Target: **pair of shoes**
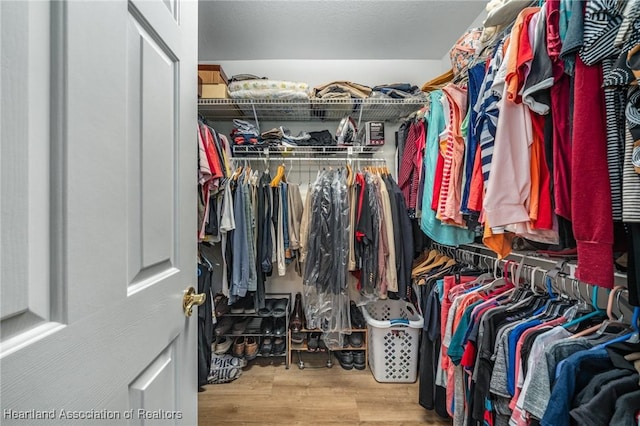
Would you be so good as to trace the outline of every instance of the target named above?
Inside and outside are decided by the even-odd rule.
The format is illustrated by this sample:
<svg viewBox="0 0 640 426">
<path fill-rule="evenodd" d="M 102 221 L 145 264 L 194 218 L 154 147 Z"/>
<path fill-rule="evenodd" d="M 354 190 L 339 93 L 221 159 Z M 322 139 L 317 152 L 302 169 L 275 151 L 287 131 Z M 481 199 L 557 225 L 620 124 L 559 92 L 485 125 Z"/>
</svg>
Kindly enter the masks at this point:
<svg viewBox="0 0 640 426">
<path fill-rule="evenodd" d="M 353 353 L 350 351 L 338 351 L 334 352 L 342 368 L 346 370 L 350 370 L 353 369 L 354 365 L 354 360 Z"/>
<path fill-rule="evenodd" d="M 363 337 L 362 333 L 358 332 L 353 332 L 352 334 L 348 336 L 348 343 L 350 347 L 355 348 L 361 348 L 363 344 Z"/>
<path fill-rule="evenodd" d="M 268 335 L 283 336 L 286 332 L 286 320 L 284 317 L 280 318 L 273 318 L 269 317 L 263 319 L 261 323 L 261 334 Z"/>
<path fill-rule="evenodd" d="M 290 328 L 293 333 L 299 333 L 304 327 L 304 322 L 305 318 L 303 309 L 302 305 L 301 294 L 299 291 L 296 295 L 295 300 L 293 311 L 291 312 L 289 324 L 290 324 Z"/>
<path fill-rule="evenodd" d="M 214 330 L 215 336 L 219 337 L 223 335 L 228 333 L 231 329 L 234 323 L 232 318 L 230 317 L 223 317 L 221 318 L 220 318 Z"/>
<path fill-rule="evenodd" d="M 240 358 L 244 357 L 248 361 L 255 359 L 257 357 L 258 349 L 258 344 L 255 338 L 250 336 L 246 337 L 237 337 L 233 345 L 233 356 Z"/>
<path fill-rule="evenodd" d="M 364 351 L 352 351 L 354 368 L 358 370 L 364 370 L 366 365 L 365 362 L 365 355 Z"/>
<path fill-rule="evenodd" d="M 253 314 L 256 312 L 254 306 L 254 299 L 253 295 L 249 295 L 240 299 L 233 304 L 230 308 L 231 313 L 238 314 L 246 313 L 249 314 Z"/>
<path fill-rule="evenodd" d="M 277 337 L 273 338 L 269 336 L 262 337 L 262 344 L 260 350 L 262 356 L 277 355 L 282 355 L 285 351 L 285 342 L 283 337 Z"/>
<path fill-rule="evenodd" d="M 223 336 L 218 338 L 217 338 L 214 344 L 212 349 L 215 354 L 220 355 L 227 353 L 231 347 L 233 343 L 231 339 Z"/>
<path fill-rule="evenodd" d="M 310 352 L 327 352 L 328 348 L 323 338 L 322 337 L 322 333 L 318 332 L 310 332 L 307 343 L 307 350 Z"/>
<path fill-rule="evenodd" d="M 251 320 L 251 317 L 241 317 L 233 324 L 232 329 L 232 334 L 237 335 L 243 334 L 246 330 L 247 326 Z"/>
<path fill-rule="evenodd" d="M 366 326 L 366 322 L 363 314 L 360 307 L 356 306 L 355 301 L 350 301 L 350 314 L 352 327 L 356 329 L 364 329 Z"/>
<path fill-rule="evenodd" d="M 258 310 L 258 315 L 261 317 L 268 317 L 272 316 L 277 318 L 284 317 L 287 313 L 288 298 L 281 298 L 279 299 L 266 299 L 264 307 Z"/>
</svg>

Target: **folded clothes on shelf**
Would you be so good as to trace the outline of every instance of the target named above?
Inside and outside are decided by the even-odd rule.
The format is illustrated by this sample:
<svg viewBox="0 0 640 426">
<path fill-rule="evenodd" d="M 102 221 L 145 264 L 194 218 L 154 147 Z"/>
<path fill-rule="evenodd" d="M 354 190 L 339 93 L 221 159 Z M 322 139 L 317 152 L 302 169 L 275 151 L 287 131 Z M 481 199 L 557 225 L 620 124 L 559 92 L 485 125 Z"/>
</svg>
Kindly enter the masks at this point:
<svg viewBox="0 0 640 426">
<path fill-rule="evenodd" d="M 313 88 L 313 97 L 316 98 L 328 99 L 357 98 L 361 99 L 366 98 L 371 94 L 372 90 L 370 87 L 356 83 L 345 81 L 336 81 Z"/>
</svg>

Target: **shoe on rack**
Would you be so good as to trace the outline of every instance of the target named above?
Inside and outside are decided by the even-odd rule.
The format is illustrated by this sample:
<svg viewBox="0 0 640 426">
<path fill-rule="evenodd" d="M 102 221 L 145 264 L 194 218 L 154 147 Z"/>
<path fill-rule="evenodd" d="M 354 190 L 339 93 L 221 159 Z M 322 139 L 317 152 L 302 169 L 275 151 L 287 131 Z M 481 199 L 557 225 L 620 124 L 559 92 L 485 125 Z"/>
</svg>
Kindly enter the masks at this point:
<svg viewBox="0 0 640 426">
<path fill-rule="evenodd" d="M 240 298 L 242 299 L 238 299 L 235 303 L 230 306 L 230 312 L 233 314 L 241 314 L 244 312 L 244 308 L 245 298 Z"/>
<path fill-rule="evenodd" d="M 217 336 L 221 336 L 228 333 L 231 328 L 232 328 L 233 324 L 233 319 L 230 317 L 224 317 L 220 318 L 214 330 L 215 335 Z"/>
<path fill-rule="evenodd" d="M 292 332 L 291 335 L 291 342 L 297 344 L 301 344 L 303 343 L 305 338 L 305 334 L 304 333 L 296 332 Z"/>
<path fill-rule="evenodd" d="M 245 302 L 244 309 L 243 313 L 248 314 L 254 314 L 256 313 L 255 304 L 255 298 L 253 293 L 245 298 Z"/>
<path fill-rule="evenodd" d="M 244 352 L 245 354 L 245 359 L 248 361 L 255 359 L 257 356 L 259 347 L 255 337 L 247 337 L 246 340 Z"/>
<path fill-rule="evenodd" d="M 358 370 L 364 370 L 366 366 L 365 359 L 365 355 L 364 351 L 352 351 L 353 357 L 353 366 Z"/>
<path fill-rule="evenodd" d="M 244 357 L 246 344 L 245 341 L 245 337 L 237 337 L 233 345 L 233 349 L 232 353 L 234 357 L 236 357 L 240 358 Z"/>
<path fill-rule="evenodd" d="M 271 354 L 273 349 L 273 339 L 267 336 L 262 338 L 262 342 L 260 350 L 262 356 L 267 356 Z"/>
<path fill-rule="evenodd" d="M 233 343 L 232 339 L 227 337 L 222 336 L 217 339 L 215 344 L 214 351 L 215 354 L 220 355 L 227 353 L 228 351 L 231 347 Z"/>
<path fill-rule="evenodd" d="M 328 350 L 326 343 L 321 335 L 318 340 L 318 351 L 323 352 L 327 352 Z"/>
<path fill-rule="evenodd" d="M 309 352 L 316 352 L 318 349 L 318 345 L 320 334 L 321 333 L 315 332 L 308 333 L 309 334 L 307 346 Z"/>
<path fill-rule="evenodd" d="M 273 334 L 276 336 L 284 336 L 286 333 L 286 317 L 281 317 L 283 318 L 276 318 L 274 321 L 274 327 Z"/>
<path fill-rule="evenodd" d="M 243 334 L 246 330 L 247 326 L 251 319 L 250 317 L 241 317 L 233 324 L 232 329 L 232 334 L 237 335 Z"/>
<path fill-rule="evenodd" d="M 296 295 L 295 300 L 294 307 L 290 317 L 289 324 L 290 322 L 290 328 L 293 333 L 299 333 L 304 327 L 304 314 L 302 305 L 301 294 L 299 291 Z"/>
<path fill-rule="evenodd" d="M 272 335 L 274 331 L 274 322 L 273 318 L 269 317 L 267 317 L 262 319 L 261 324 L 261 334 L 268 335 Z"/>
<path fill-rule="evenodd" d="M 276 337 L 274 340 L 272 353 L 275 355 L 280 355 L 284 353 L 285 351 L 286 346 L 284 338 L 280 337 Z"/>
<path fill-rule="evenodd" d="M 214 297 L 213 301 L 214 305 L 215 318 L 220 318 L 226 313 L 228 313 L 230 308 L 228 304 L 228 298 L 221 294 L 219 294 Z"/>
<path fill-rule="evenodd" d="M 354 361 L 353 354 L 351 351 L 336 351 L 335 354 L 342 368 L 346 370 L 350 370 L 353 369 L 354 365 Z"/>
<path fill-rule="evenodd" d="M 288 299 L 286 298 L 281 298 L 279 299 L 274 299 L 272 312 L 272 316 L 278 318 L 284 317 L 287 315 Z"/>
<path fill-rule="evenodd" d="M 259 309 L 257 314 L 261 317 L 269 317 L 272 315 L 274 304 L 276 299 L 266 299 L 265 301 L 265 305 L 264 307 Z"/>
<path fill-rule="evenodd" d="M 350 309 L 351 323 L 353 328 L 358 329 L 364 329 L 366 326 L 366 322 L 363 314 L 360 307 L 356 306 L 355 302 L 351 300 L 350 305 Z"/>
<path fill-rule="evenodd" d="M 348 337 L 349 345 L 353 348 L 361 348 L 363 344 L 363 338 L 362 333 L 358 332 L 354 332 Z"/>
</svg>

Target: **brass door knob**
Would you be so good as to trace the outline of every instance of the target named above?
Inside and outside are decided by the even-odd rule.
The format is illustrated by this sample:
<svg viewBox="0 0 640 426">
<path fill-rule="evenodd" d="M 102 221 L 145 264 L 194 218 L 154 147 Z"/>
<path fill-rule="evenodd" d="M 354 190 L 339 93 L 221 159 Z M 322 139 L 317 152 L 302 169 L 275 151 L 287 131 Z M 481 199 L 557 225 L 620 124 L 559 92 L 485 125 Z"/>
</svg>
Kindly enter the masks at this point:
<svg viewBox="0 0 640 426">
<path fill-rule="evenodd" d="M 192 314 L 192 309 L 194 305 L 199 306 L 205 302 L 206 298 L 206 293 L 197 294 L 195 288 L 191 285 L 186 291 L 183 298 L 183 309 L 185 316 L 190 317 Z"/>
</svg>

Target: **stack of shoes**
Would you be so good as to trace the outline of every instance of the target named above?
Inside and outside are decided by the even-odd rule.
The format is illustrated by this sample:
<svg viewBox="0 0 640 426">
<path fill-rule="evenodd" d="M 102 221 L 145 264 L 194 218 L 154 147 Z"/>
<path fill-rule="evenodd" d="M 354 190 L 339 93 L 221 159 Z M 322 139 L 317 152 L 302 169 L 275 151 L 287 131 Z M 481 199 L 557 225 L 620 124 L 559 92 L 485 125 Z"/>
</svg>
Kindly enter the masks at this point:
<svg viewBox="0 0 640 426">
<path fill-rule="evenodd" d="M 366 328 L 366 322 L 363 314 L 360 307 L 356 306 L 355 302 L 351 300 L 350 305 L 350 310 L 351 324 L 353 328 L 358 329 L 362 329 Z"/>
</svg>

